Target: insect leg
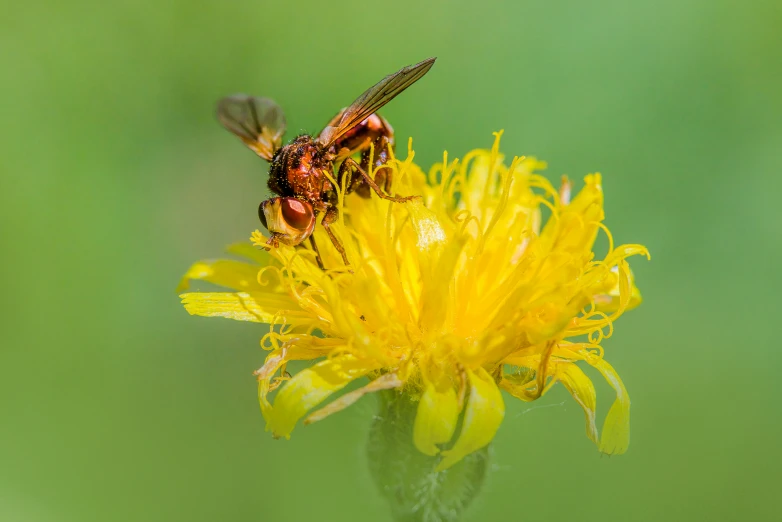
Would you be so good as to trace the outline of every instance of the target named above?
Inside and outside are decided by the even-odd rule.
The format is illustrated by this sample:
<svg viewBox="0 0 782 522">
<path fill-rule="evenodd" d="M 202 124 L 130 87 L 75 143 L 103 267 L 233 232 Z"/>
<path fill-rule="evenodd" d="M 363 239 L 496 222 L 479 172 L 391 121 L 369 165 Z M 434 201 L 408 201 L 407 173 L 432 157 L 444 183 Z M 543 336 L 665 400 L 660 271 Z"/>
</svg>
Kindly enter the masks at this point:
<svg viewBox="0 0 782 522">
<path fill-rule="evenodd" d="M 343 167 L 352 168 L 359 172 L 365 181 L 380 198 L 381 198 L 399 203 L 403 203 L 417 198 L 421 198 L 421 196 L 408 196 L 404 197 L 387 195 L 382 191 L 378 185 L 356 161 L 351 158 L 346 158 L 343 163 Z"/>
<path fill-rule="evenodd" d="M 318 265 L 321 270 L 325 270 L 324 264 L 323 264 L 321 256 L 315 240 L 314 235 L 310 235 L 309 238 L 310 243 L 312 248 L 316 255 L 316 260 Z"/>
<path fill-rule="evenodd" d="M 388 163 L 394 148 L 394 131 L 390 124 L 376 112 L 346 132 L 334 142 L 334 147 L 339 153 L 340 159 L 357 153 L 361 154 L 361 167 L 368 172 L 371 164 L 375 169 L 374 174 L 374 180 L 388 192 L 391 190 L 392 169 L 380 166 Z M 363 197 L 368 198 L 371 194 L 371 190 L 361 177 L 355 177 L 348 186 L 348 192 L 354 191 Z M 337 125 L 344 113 L 344 109 L 329 122 L 329 126 Z"/>
<path fill-rule="evenodd" d="M 326 231 L 333 245 L 341 255 L 344 263 L 347 267 L 350 265 L 344 248 L 338 239 L 330 228 L 330 224 L 336 221 L 338 216 L 336 208 L 331 208 L 325 212 L 325 213 L 321 223 Z"/>
<path fill-rule="evenodd" d="M 390 150 L 393 150 L 393 136 L 384 134 L 378 137 L 374 140 L 372 149 L 368 148 L 362 151 L 360 165 L 364 170 L 368 171 L 370 164 L 376 169 L 374 173 L 374 181 L 383 188 L 386 193 L 391 192 L 393 171 L 390 167 L 380 167 L 387 164 L 391 157 Z M 364 185 L 367 193 L 365 197 L 369 196 L 369 189 Z M 374 152 L 373 157 L 369 154 L 372 150 Z"/>
</svg>

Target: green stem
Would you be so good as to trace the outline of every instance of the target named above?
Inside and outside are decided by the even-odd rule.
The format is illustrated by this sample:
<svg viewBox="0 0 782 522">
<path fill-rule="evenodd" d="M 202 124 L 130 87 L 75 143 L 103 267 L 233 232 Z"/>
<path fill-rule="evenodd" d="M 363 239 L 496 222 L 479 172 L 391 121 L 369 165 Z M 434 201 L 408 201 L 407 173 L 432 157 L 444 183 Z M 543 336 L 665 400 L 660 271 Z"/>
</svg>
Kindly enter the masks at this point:
<svg viewBox="0 0 782 522">
<path fill-rule="evenodd" d="M 488 446 L 471 454 L 447 470 L 440 472 L 433 471 L 441 458 L 426 455 L 418 451 L 413 444 L 413 424 L 418 403 L 411 400 L 409 395 L 392 390 L 379 393 L 380 401 L 380 410 L 371 427 L 368 443 L 368 452 L 370 472 L 381 493 L 389 503 L 395 520 L 399 522 L 455 522 L 460 520 L 465 510 L 477 495 L 483 483 L 488 465 Z"/>
</svg>

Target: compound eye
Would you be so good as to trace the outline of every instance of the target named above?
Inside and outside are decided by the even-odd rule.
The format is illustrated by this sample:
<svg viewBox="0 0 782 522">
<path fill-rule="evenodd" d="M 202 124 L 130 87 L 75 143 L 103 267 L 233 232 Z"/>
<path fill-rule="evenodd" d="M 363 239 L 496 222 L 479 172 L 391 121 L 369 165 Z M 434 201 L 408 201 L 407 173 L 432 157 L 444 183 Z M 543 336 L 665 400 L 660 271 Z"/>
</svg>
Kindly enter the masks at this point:
<svg viewBox="0 0 782 522">
<path fill-rule="evenodd" d="M 315 217 L 312 206 L 307 202 L 292 198 L 282 198 L 281 205 L 281 209 L 282 217 L 288 225 L 298 230 L 305 230 L 309 229 Z"/>
<path fill-rule="evenodd" d="M 264 207 L 266 202 L 262 202 L 259 206 L 258 211 L 259 218 L 262 224 L 267 230 L 269 229 L 267 221 L 264 210 Z"/>
</svg>

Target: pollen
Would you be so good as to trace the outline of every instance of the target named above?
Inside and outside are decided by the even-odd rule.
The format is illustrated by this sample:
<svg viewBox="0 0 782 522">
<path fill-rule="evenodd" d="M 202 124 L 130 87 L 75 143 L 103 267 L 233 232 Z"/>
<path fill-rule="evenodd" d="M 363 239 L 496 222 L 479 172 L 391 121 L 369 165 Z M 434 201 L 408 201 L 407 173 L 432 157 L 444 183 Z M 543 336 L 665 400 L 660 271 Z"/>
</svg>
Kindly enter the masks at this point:
<svg viewBox="0 0 782 522">
<path fill-rule="evenodd" d="M 490 443 L 503 421 L 506 398 L 535 401 L 560 382 L 584 411 L 587 435 L 604 454 L 624 454 L 629 444 L 629 396 L 615 369 L 605 360 L 601 342 L 612 334 L 616 319 L 642 301 L 627 259 L 636 255 L 649 257 L 646 247 L 636 244 L 616 244 L 605 223 L 601 174 L 585 175 L 582 188 L 571 197 L 575 184 L 565 177 L 557 188 L 539 173 L 547 166 L 533 157 L 515 157 L 508 163 L 500 152 L 501 131 L 497 133 L 492 148 L 471 151 L 461 160 L 450 161 L 447 154 L 426 173 L 415 163 L 411 140 L 405 160 L 392 158 L 386 166 L 394 171 L 392 193 L 423 196 L 403 204 L 341 192 L 341 219 L 331 226 L 344 245 L 350 265 L 346 266 L 319 225 L 313 233 L 326 269 L 319 268 L 314 250 L 300 246 L 264 249 L 267 238 L 259 231 L 253 232 L 250 243 L 231 246 L 229 252 L 245 260 L 198 261 L 179 283 L 183 292 L 196 279 L 220 286 L 227 291 L 181 293 L 182 302 L 190 314 L 268 324 L 260 342 L 268 354 L 255 374 L 261 411 L 273 436 L 289 438 L 296 425 L 320 421 L 376 391 L 397 389 L 418 403 L 411 437 L 419 452 L 438 457 L 441 471 Z M 615 391 L 615 399 L 598 430 L 595 387 L 582 369 L 593 366 Z M 290 376 L 286 364 L 300 359 L 313 363 Z M 605 253 L 595 254 L 594 244 L 602 233 L 608 246 Z M 360 378 L 364 381 L 348 393 L 337 393 Z"/>
</svg>

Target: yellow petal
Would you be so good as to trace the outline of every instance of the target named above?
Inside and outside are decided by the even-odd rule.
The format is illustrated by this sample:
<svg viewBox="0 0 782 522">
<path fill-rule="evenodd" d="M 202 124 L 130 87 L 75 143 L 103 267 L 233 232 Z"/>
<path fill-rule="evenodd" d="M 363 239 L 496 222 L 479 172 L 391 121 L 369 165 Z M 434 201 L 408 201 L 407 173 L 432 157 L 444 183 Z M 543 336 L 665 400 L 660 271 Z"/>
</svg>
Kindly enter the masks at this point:
<svg viewBox="0 0 782 522">
<path fill-rule="evenodd" d="M 474 372 L 467 369 L 470 385 L 470 394 L 465 410 L 462 428 L 458 439 L 451 450 L 443 451 L 444 458 L 437 467 L 437 471 L 441 471 L 450 467 L 467 455 L 487 445 L 493 438 L 501 423 L 504 416 L 504 405 L 500 391 L 493 379 L 482 367 Z"/>
<path fill-rule="evenodd" d="M 595 217 L 598 217 L 598 220 L 602 220 L 602 210 L 604 198 L 602 187 L 602 177 L 600 173 L 589 174 L 584 177 L 584 186 L 570 204 L 566 207 L 568 212 L 587 214 L 593 212 Z"/>
<path fill-rule="evenodd" d="M 264 418 L 268 418 L 268 416 L 271 411 L 271 405 L 267 398 L 271 379 L 280 367 L 287 362 L 286 354 L 284 350 L 280 349 L 273 352 L 268 355 L 263 366 L 254 373 L 258 379 L 258 395 L 261 411 Z"/>
<path fill-rule="evenodd" d="M 223 317 L 237 320 L 264 323 L 271 323 L 275 315 L 282 310 L 303 313 L 297 303 L 287 296 L 261 292 L 252 292 L 228 293 L 217 292 L 213 293 L 187 293 L 179 295 L 188 314 L 208 317 Z M 285 318 L 291 318 L 293 314 L 286 313 Z"/>
<path fill-rule="evenodd" d="M 428 260 L 427 256 L 441 248 L 447 242 L 447 235 L 442 223 L 433 212 L 425 207 L 418 201 L 412 201 L 405 204 L 407 209 L 412 223 L 415 230 L 417 242 L 416 246 L 420 253 L 423 257 L 422 261 Z"/>
<path fill-rule="evenodd" d="M 460 237 L 449 242 L 442 250 L 433 267 L 432 273 L 423 278 L 422 285 L 419 326 L 424 331 L 430 333 L 441 330 L 447 318 L 446 311 L 453 307 L 449 305 L 453 298 L 451 287 L 455 268 L 459 259 L 466 237 Z"/>
<path fill-rule="evenodd" d="M 253 373 L 258 380 L 258 394 L 260 406 L 264 418 L 268 420 L 272 407 L 267 398 L 272 380 L 279 369 L 289 361 L 300 360 L 309 360 L 325 356 L 336 347 L 334 341 L 305 335 L 288 339 L 282 348 L 275 349 L 266 358 L 263 366 Z"/>
<path fill-rule="evenodd" d="M 619 275 L 619 265 L 616 265 L 610 269 L 612 278 L 610 282 L 613 283 L 607 291 L 594 295 L 595 309 L 604 312 L 613 312 L 619 310 L 623 301 L 628 301 L 625 310 L 629 310 L 637 306 L 641 301 L 641 296 L 640 291 L 635 284 L 632 272 L 628 267 L 626 276 L 629 281 L 629 299 L 622 295 L 621 291 L 620 282 L 624 286 L 625 282 L 621 281 Z"/>
<path fill-rule="evenodd" d="M 620 246 L 613 250 L 603 261 L 584 277 L 586 287 L 591 291 L 597 311 L 606 312 L 622 312 L 633 308 L 641 303 L 641 294 L 635 283 L 634 276 L 626 260 L 629 256 L 642 255 L 649 259 L 650 255 L 647 249 L 641 245 L 628 244 Z M 594 273 L 594 283 L 589 281 Z"/>
<path fill-rule="evenodd" d="M 260 266 L 233 260 L 217 260 L 215 261 L 201 261 L 193 264 L 181 280 L 176 291 L 181 292 L 188 289 L 192 280 L 201 280 L 231 289 L 242 291 L 257 290 L 261 288 L 257 281 L 257 277 Z"/>
<path fill-rule="evenodd" d="M 583 409 L 586 417 L 586 429 L 587 435 L 594 443 L 599 445 L 599 438 L 596 423 L 596 395 L 594 386 L 592 382 L 583 372 L 579 367 L 572 363 L 559 364 L 557 375 L 558 378 L 571 394 Z"/>
<path fill-rule="evenodd" d="M 626 390 L 620 378 L 612 366 L 601 358 L 587 357 L 587 362 L 599 370 L 616 392 L 617 397 L 609 411 L 604 422 L 599 448 L 602 453 L 610 454 L 623 454 L 629 446 L 629 426 L 630 400 Z"/>
<path fill-rule="evenodd" d="M 414 426 L 413 436 L 415 445 L 418 450 L 427 455 L 435 455 L 441 451 L 436 445 L 449 442 L 453 436 L 457 425 L 459 410 L 457 394 L 449 379 L 443 378 L 437 384 L 425 379 L 425 387 L 418 406 Z"/>
<path fill-rule="evenodd" d="M 402 386 L 402 382 L 395 373 L 388 373 L 374 380 L 367 385 L 344 395 L 322 408 L 309 415 L 303 422 L 304 426 L 319 421 L 328 416 L 344 409 L 353 404 L 366 394 L 382 390 L 396 388 Z"/>
<path fill-rule="evenodd" d="M 598 223 L 604 219 L 603 204 L 603 196 L 600 173 L 587 175 L 584 179 L 585 185 L 569 205 L 561 207 L 558 219 L 550 219 L 544 228 L 540 238 L 545 243 L 550 244 L 554 250 L 576 254 L 587 254 L 593 245 L 599 229 Z"/>
<path fill-rule="evenodd" d="M 353 380 L 379 368 L 378 363 L 372 360 L 358 359 L 351 355 L 341 355 L 321 362 L 298 373 L 285 384 L 276 396 L 271 412 L 267 419 L 268 424 L 267 429 L 271 429 L 276 437 L 282 436 L 289 437 L 297 421 L 312 408 L 320 403 L 334 392 L 341 389 Z"/>
</svg>

